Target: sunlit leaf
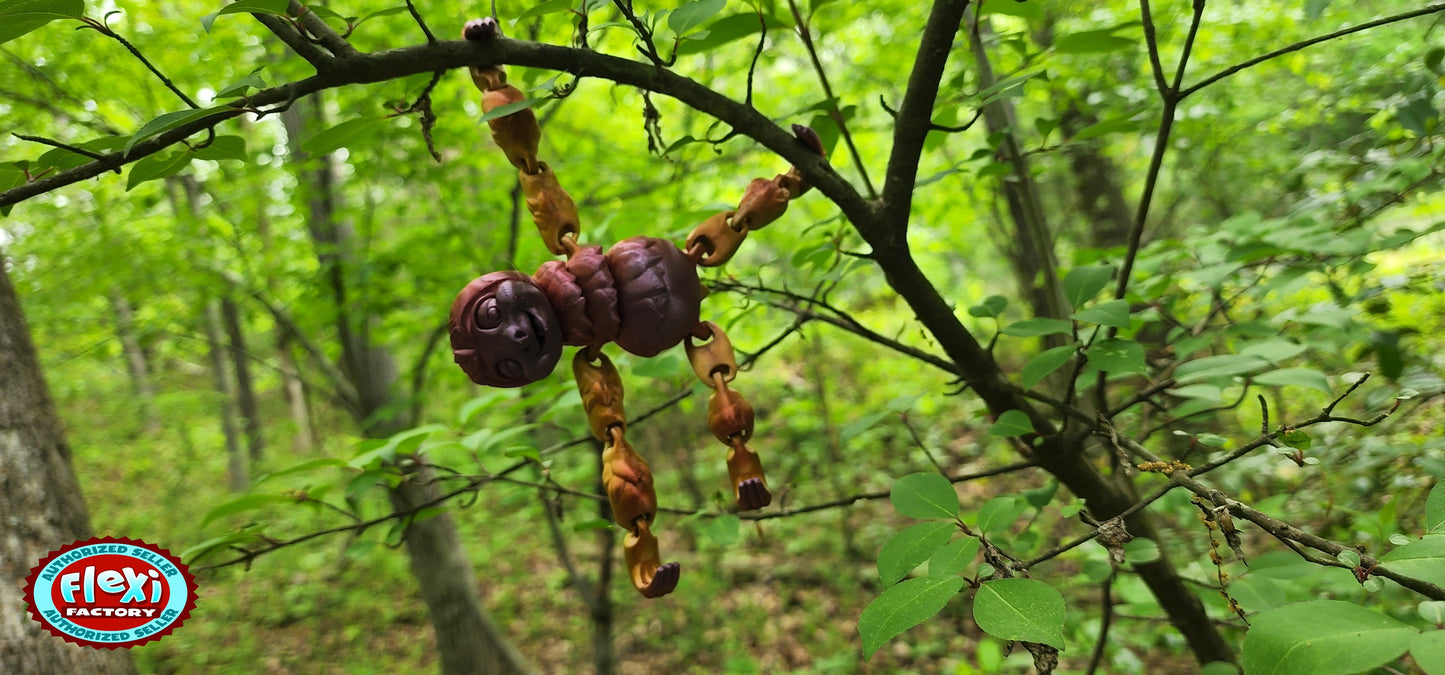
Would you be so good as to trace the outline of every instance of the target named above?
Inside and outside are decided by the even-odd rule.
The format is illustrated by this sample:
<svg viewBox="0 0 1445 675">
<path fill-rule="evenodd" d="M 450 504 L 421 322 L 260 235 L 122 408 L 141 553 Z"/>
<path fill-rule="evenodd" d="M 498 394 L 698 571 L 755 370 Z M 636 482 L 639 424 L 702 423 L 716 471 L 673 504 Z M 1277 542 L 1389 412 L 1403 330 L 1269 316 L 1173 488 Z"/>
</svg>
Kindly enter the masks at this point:
<svg viewBox="0 0 1445 675">
<path fill-rule="evenodd" d="M 956 518 L 958 513 L 958 497 L 951 483 L 941 475 L 936 473 L 915 473 L 900 478 L 893 486 L 890 496 L 892 504 L 899 513 L 907 517 L 919 519 Z"/>
<path fill-rule="evenodd" d="M 1018 337 L 1036 337 L 1053 334 L 1071 334 L 1073 327 L 1072 323 L 1066 320 L 1046 318 L 1029 318 L 1012 323 L 1002 329 L 1002 334 Z"/>
<path fill-rule="evenodd" d="M 1130 315 L 1128 302 L 1121 299 L 1103 302 L 1075 313 L 1070 317 L 1076 320 L 1124 329 L 1128 328 L 1130 323 Z"/>
<path fill-rule="evenodd" d="M 258 509 L 273 504 L 281 502 L 295 502 L 294 498 L 286 495 L 270 494 L 249 494 L 221 505 L 208 512 L 201 521 L 202 527 L 214 520 Z"/>
<path fill-rule="evenodd" d="M 886 586 L 901 580 L 912 570 L 928 560 L 948 543 L 957 527 L 950 521 L 933 521 L 913 525 L 899 532 L 884 544 L 878 555 L 877 566 L 881 582 Z"/>
<path fill-rule="evenodd" d="M 1318 370 L 1307 368 L 1285 368 L 1260 374 L 1252 378 L 1255 383 L 1272 386 L 1298 386 L 1314 389 L 1326 394 L 1331 393 L 1326 375 Z"/>
<path fill-rule="evenodd" d="M 1066 609 L 1064 598 L 1057 590 L 1045 583 L 1032 579 L 1013 578 L 989 580 L 981 585 L 974 599 L 973 612 L 975 621 L 982 630 L 995 637 L 1006 640 L 1019 640 L 1040 643 L 1062 649 L 1064 645 L 1063 631 Z"/>
<path fill-rule="evenodd" d="M 384 120 L 378 118 L 364 117 L 345 121 L 314 135 L 301 143 L 301 150 L 305 152 L 320 155 L 328 154 L 356 142 L 370 139 L 374 130 L 381 126 Z"/>
<path fill-rule="evenodd" d="M 887 589 L 868 605 L 861 614 L 858 624 L 865 659 L 869 658 L 886 642 L 906 630 L 934 616 L 963 588 L 964 579 L 954 576 L 927 576 L 904 581 Z"/>
<path fill-rule="evenodd" d="M 1067 273 L 1062 283 L 1066 298 L 1072 307 L 1078 308 L 1091 299 L 1107 286 L 1114 273 L 1114 268 L 1107 266 L 1076 267 Z"/>
<path fill-rule="evenodd" d="M 1354 603 L 1332 600 L 1318 600 L 1292 604 L 1258 614 L 1250 619 L 1251 626 L 1243 641 L 1242 662 L 1247 673 L 1265 675 L 1286 675 L 1296 673 L 1323 675 L 1353 673 L 1387 663 L 1406 651 L 1416 631 L 1394 619 Z"/>
<path fill-rule="evenodd" d="M 1126 373 L 1144 373 L 1146 369 L 1145 356 L 1143 346 L 1133 341 L 1120 338 L 1108 338 L 1095 343 L 1087 350 L 1086 355 L 1091 365 L 1102 371 L 1115 374 Z"/>
<path fill-rule="evenodd" d="M 933 576 L 944 576 L 957 574 L 964 571 L 977 554 L 980 544 L 978 539 L 971 537 L 965 537 L 950 542 L 944 547 L 935 553 L 928 561 L 928 575 Z"/>
<path fill-rule="evenodd" d="M 997 437 L 1010 437 L 1023 435 L 1036 432 L 1027 414 L 1020 410 L 1008 410 L 1001 414 L 996 421 L 990 428 L 990 433 Z"/>
<path fill-rule="evenodd" d="M 668 27 L 679 36 L 688 34 L 723 10 L 728 0 L 694 0 L 679 7 L 668 14 L 667 19 Z"/>
<path fill-rule="evenodd" d="M 1046 350 L 1031 359 L 1023 367 L 1021 371 L 1021 384 L 1025 390 L 1031 389 L 1049 375 L 1071 359 L 1076 349 L 1073 345 L 1065 345 Z"/>
</svg>

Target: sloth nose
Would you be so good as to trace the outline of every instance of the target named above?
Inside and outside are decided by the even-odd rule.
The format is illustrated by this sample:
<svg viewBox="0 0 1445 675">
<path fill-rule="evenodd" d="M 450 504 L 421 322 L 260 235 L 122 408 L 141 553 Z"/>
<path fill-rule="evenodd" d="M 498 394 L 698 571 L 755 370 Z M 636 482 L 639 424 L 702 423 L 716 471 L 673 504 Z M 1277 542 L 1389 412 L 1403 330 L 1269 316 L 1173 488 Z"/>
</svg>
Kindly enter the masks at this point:
<svg viewBox="0 0 1445 675">
<path fill-rule="evenodd" d="M 526 342 L 529 337 L 529 332 L 526 326 L 520 325 L 513 325 L 508 332 L 509 337 L 514 341 L 520 344 Z"/>
</svg>

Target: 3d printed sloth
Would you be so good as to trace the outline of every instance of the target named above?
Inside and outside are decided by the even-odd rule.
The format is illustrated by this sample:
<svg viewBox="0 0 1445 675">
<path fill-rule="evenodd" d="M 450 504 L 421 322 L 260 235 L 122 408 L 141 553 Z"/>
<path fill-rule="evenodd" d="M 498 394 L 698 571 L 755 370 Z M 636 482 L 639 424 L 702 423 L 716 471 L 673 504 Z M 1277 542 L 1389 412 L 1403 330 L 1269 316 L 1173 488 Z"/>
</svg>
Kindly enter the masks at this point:
<svg viewBox="0 0 1445 675">
<path fill-rule="evenodd" d="M 636 356 L 651 357 L 683 341 L 696 374 L 715 391 L 709 402 L 709 428 L 728 447 L 727 462 L 738 506 L 743 510 L 761 509 L 772 501 L 758 455 L 746 445 L 753 432 L 754 414 L 744 397 L 727 387 L 738 371 L 729 339 L 717 325 L 699 320 L 702 289 L 696 266 L 717 266 L 729 260 L 750 229 L 760 229 L 782 215 L 789 201 L 810 189 L 796 168 L 770 179 L 754 178 L 736 210 L 720 213 L 703 222 L 688 237 L 685 250 L 662 238 L 635 237 L 619 242 L 604 254 L 599 246 L 581 246 L 576 239 L 579 229 L 575 203 L 560 186 L 551 168 L 536 158 L 541 129 L 532 110 L 525 109 L 489 120 L 493 138 L 519 172 L 528 208 L 550 252 L 568 259 L 544 263 L 532 277 L 509 271 L 487 273 L 468 284 L 454 301 L 450 316 L 450 337 L 455 360 L 476 384 L 514 388 L 543 379 L 555 369 L 564 345 L 581 347 L 573 360 L 573 371 L 593 435 L 603 443 L 603 479 L 615 520 L 629 531 L 624 548 L 633 585 L 646 597 L 658 597 L 674 590 L 681 572 L 678 563 L 662 564 L 651 528 L 658 507 L 648 463 L 627 443 L 622 380 L 601 348 L 612 341 Z M 482 92 L 485 112 L 524 99 L 520 91 L 510 85 L 501 66 L 470 67 L 473 81 Z M 500 35 L 494 19 L 469 21 L 462 34 L 469 40 L 493 39 Z M 822 156 L 821 144 L 810 128 L 794 125 L 799 140 Z"/>
</svg>

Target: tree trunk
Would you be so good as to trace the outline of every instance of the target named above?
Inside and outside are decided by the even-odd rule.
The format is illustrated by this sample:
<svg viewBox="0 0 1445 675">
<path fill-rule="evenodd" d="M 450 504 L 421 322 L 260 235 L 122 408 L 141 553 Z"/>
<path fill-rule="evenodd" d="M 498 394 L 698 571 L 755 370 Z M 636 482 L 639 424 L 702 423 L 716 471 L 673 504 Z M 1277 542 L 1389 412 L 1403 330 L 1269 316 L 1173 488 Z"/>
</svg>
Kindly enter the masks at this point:
<svg viewBox="0 0 1445 675">
<path fill-rule="evenodd" d="M 397 370 L 392 352 L 370 342 L 370 325 L 375 319 L 363 304 L 352 299 L 345 269 L 352 261 L 354 229 L 339 215 L 341 202 L 332 155 L 312 158 L 298 148 L 309 124 L 321 126 L 319 97 L 297 101 L 281 115 L 295 165 L 302 168 L 297 179 L 307 199 L 307 221 L 321 269 L 335 305 L 336 328 L 342 351 L 341 370 L 356 394 L 350 410 L 366 437 L 383 438 L 414 425 L 413 406 L 407 405 L 397 389 Z M 450 513 L 444 512 L 411 524 L 405 538 L 411 566 L 433 625 L 443 673 L 453 674 L 530 672 L 530 668 L 514 651 L 493 624 L 483 607 L 472 569 Z M 406 478 L 391 491 L 390 499 L 396 511 L 411 511 L 441 496 L 431 471 L 423 464 L 404 467 Z"/>
<path fill-rule="evenodd" d="M 235 421 L 235 398 L 232 381 L 229 375 L 225 354 L 226 350 L 221 338 L 222 328 L 220 301 L 207 302 L 205 313 L 205 329 L 214 385 L 221 399 L 220 416 L 228 462 L 227 472 L 229 489 L 234 492 L 244 492 L 249 484 L 247 459 L 242 449 Z"/>
<path fill-rule="evenodd" d="M 0 256 L 0 374 L 0 453 L 0 541 L 0 673 L 134 673 L 130 657 L 126 650 L 102 650 L 74 645 L 47 632 L 26 613 L 22 590 L 30 569 L 48 552 L 91 535 L 87 509 L 71 467 L 71 457 L 17 298 L 7 273 L 5 260 Z"/>
<path fill-rule="evenodd" d="M 235 374 L 236 398 L 243 423 L 248 449 L 249 459 L 253 462 L 261 461 L 263 454 L 263 440 L 262 429 L 254 386 L 249 364 L 249 353 L 247 349 L 238 305 L 228 297 L 223 297 L 220 303 L 232 366 Z"/>
<path fill-rule="evenodd" d="M 142 415 L 147 431 L 154 433 L 160 429 L 160 421 L 154 407 L 154 390 L 151 384 L 148 364 L 135 332 L 133 312 L 130 303 L 118 287 L 112 286 L 109 296 L 110 303 L 116 316 L 116 333 L 121 343 L 133 389 L 139 400 Z"/>
<path fill-rule="evenodd" d="M 310 413 L 306 389 L 300 376 L 292 350 L 292 339 L 285 331 L 278 328 L 277 335 L 277 350 L 280 370 L 283 381 L 283 389 L 292 421 L 296 428 L 293 440 L 293 448 L 298 454 L 309 455 L 314 451 L 316 436 Z"/>
</svg>

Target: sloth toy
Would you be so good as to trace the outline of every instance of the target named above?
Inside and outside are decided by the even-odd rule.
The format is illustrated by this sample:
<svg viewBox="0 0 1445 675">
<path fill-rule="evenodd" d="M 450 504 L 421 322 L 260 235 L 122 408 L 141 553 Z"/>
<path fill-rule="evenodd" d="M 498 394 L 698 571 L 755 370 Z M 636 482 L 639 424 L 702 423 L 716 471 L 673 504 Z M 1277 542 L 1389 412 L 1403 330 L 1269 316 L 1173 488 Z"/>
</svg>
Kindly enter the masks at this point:
<svg viewBox="0 0 1445 675">
<path fill-rule="evenodd" d="M 488 119 L 494 140 L 517 169 L 529 211 L 550 252 L 567 258 L 546 262 L 531 276 L 512 271 L 488 272 L 469 283 L 453 302 L 448 323 L 455 362 L 478 385 L 514 388 L 542 380 L 555 370 L 564 345 L 580 347 L 571 364 L 592 434 L 602 443 L 603 480 L 615 521 L 629 531 L 623 546 L 633 584 L 646 597 L 658 597 L 673 591 L 681 573 L 678 563 L 662 563 L 651 527 L 657 511 L 652 475 L 646 461 L 627 443 L 623 383 L 602 347 L 613 342 L 629 353 L 648 358 L 683 342 L 694 371 L 714 392 L 709 402 L 708 427 L 729 448 L 726 461 L 739 510 L 761 509 L 772 502 L 759 457 L 747 444 L 753 433 L 754 413 L 747 401 L 728 386 L 738 371 L 730 341 L 719 326 L 700 320 L 700 303 L 705 291 L 698 279 L 697 266 L 718 266 L 729 260 L 750 230 L 760 229 L 783 215 L 789 201 L 810 189 L 796 167 L 771 179 L 754 178 L 737 208 L 709 217 L 690 234 L 682 250 L 668 240 L 642 236 L 622 240 L 604 254 L 602 247 L 580 245 L 577 209 L 549 166 L 536 157 L 541 131 L 533 112 L 526 108 Z M 494 65 L 468 68 L 487 112 L 525 99 L 519 90 L 507 84 L 505 70 Z M 467 40 L 493 40 L 501 35 L 494 18 L 469 21 L 462 33 Z M 820 155 L 824 155 L 818 136 L 808 127 L 793 125 L 798 140 Z"/>
</svg>

